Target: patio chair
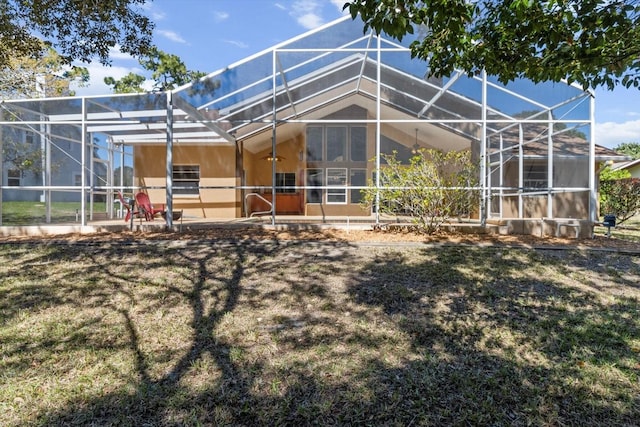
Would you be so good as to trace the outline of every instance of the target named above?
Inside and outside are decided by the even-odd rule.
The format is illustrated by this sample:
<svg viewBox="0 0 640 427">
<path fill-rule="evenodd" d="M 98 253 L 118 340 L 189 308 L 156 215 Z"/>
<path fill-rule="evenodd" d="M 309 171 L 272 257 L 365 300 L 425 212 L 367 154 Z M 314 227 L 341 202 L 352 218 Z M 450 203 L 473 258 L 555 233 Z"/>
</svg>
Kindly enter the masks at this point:
<svg viewBox="0 0 640 427">
<path fill-rule="evenodd" d="M 126 208 L 126 214 L 124 220 L 126 223 L 130 220 L 132 215 L 138 215 L 139 211 L 135 209 L 135 205 L 133 200 L 131 199 L 125 199 L 123 195 L 120 191 L 117 192 L 118 196 L 118 199 L 122 207 Z"/>
<path fill-rule="evenodd" d="M 151 203 L 149 197 L 146 193 L 142 192 L 138 192 L 135 196 L 137 206 L 140 212 L 144 216 L 147 221 L 153 221 L 155 216 L 158 214 L 162 214 L 165 210 L 163 205 L 160 209 L 154 207 Z"/>
</svg>

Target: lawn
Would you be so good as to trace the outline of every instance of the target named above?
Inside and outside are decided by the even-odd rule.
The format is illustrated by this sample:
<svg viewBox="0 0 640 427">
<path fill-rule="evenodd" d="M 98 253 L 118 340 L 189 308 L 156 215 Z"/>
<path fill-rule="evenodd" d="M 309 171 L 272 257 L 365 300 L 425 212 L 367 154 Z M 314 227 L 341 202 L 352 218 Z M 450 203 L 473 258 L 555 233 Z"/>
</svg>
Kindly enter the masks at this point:
<svg viewBox="0 0 640 427">
<path fill-rule="evenodd" d="M 601 251 L 528 250 L 502 247 L 421 245 L 385 246 L 338 241 L 263 240 L 130 241 L 13 243 L 0 245 L 0 425 L 385 425 L 637 425 L 640 414 L 640 257 Z"/>
<path fill-rule="evenodd" d="M 2 208 L 2 225 L 9 226 L 14 226 L 44 224 L 46 221 L 46 215 L 45 204 L 40 202 L 24 201 L 4 201 L 1 206 Z M 51 205 L 51 223 L 55 224 L 79 222 L 81 205 L 80 202 L 53 202 Z M 104 214 L 106 210 L 105 202 L 98 202 L 94 204 L 94 212 Z M 90 206 L 87 202 L 87 210 Z"/>
<path fill-rule="evenodd" d="M 635 216 L 620 224 L 619 224 L 614 228 L 609 229 L 606 227 L 596 226 L 594 232 L 597 234 L 604 235 L 610 232 L 611 238 L 620 239 L 633 242 L 640 244 L 640 216 Z"/>
</svg>

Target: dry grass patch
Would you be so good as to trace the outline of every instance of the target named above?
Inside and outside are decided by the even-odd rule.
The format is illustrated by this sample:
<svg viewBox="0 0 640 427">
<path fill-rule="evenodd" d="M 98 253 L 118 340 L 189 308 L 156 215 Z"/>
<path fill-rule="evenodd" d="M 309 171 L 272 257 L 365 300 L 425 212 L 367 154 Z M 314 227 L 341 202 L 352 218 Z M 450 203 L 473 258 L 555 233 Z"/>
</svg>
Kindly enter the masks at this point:
<svg viewBox="0 0 640 427">
<path fill-rule="evenodd" d="M 634 425 L 640 417 L 640 286 L 640 261 L 638 257 L 602 252 L 513 249 L 505 247 L 394 247 L 354 245 L 337 237 L 330 241 L 299 239 L 219 239 L 178 245 L 154 240 L 56 243 L 18 243 L 0 245 L 0 425 L 300 425 L 309 424 L 434 425 L 450 424 L 532 425 Z"/>
</svg>

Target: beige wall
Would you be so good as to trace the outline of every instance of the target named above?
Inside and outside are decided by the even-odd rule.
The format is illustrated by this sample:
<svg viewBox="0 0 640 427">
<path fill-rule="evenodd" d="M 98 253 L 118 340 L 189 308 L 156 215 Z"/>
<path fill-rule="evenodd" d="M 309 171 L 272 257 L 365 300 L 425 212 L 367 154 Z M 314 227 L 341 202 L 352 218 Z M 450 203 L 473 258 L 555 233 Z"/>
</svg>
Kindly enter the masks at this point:
<svg viewBox="0 0 640 427">
<path fill-rule="evenodd" d="M 173 165 L 200 165 L 200 185 L 205 187 L 226 186 L 239 186 L 241 181 L 236 177 L 235 146 L 191 146 L 187 147 L 176 145 L 173 152 Z M 190 196 L 174 195 L 173 204 L 173 210 L 183 210 L 185 216 L 192 216 L 208 218 L 232 218 L 240 216 L 240 192 L 232 189 L 215 189 L 201 189 L 198 197 Z M 164 187 L 166 183 L 166 148 L 162 146 L 136 146 L 134 150 L 134 184 L 143 187 Z M 166 199 L 165 188 L 146 190 L 153 204 L 165 203 Z"/>
<path fill-rule="evenodd" d="M 571 192 L 557 193 L 552 196 L 552 213 L 554 218 L 566 218 L 589 219 L 589 191 Z M 584 176 L 581 172 L 588 167 L 588 160 L 564 159 L 555 159 L 554 164 L 554 185 L 560 185 L 566 187 L 588 187 L 589 182 L 584 182 Z M 548 195 L 523 195 L 523 218 L 544 218 L 549 217 L 547 209 L 548 205 Z M 519 201 L 517 196 L 504 198 L 502 218 L 518 218 L 518 205 Z M 518 186 L 518 164 L 516 160 L 505 165 L 505 186 Z M 494 203 L 494 216 L 497 212 L 497 207 Z"/>
</svg>

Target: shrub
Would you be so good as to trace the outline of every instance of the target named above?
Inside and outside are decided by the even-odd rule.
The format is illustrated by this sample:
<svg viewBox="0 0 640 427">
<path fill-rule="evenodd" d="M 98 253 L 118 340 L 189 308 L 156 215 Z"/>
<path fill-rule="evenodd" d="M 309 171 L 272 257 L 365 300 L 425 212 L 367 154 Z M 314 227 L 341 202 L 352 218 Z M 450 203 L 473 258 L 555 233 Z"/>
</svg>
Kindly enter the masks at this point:
<svg viewBox="0 0 640 427">
<path fill-rule="evenodd" d="M 615 214 L 617 223 L 621 223 L 636 215 L 640 214 L 640 178 L 624 178 L 626 179 L 606 180 L 600 181 L 601 207 L 601 214 Z"/>
<path fill-rule="evenodd" d="M 380 170 L 380 188 L 376 188 L 375 182 L 370 182 L 369 188 L 363 191 L 363 202 L 367 207 L 376 206 L 376 197 L 378 197 L 379 212 L 394 215 L 409 215 L 419 230 L 430 234 L 436 232 L 443 223 L 454 217 L 470 214 L 478 204 L 478 174 L 477 167 L 471 160 L 471 155 L 469 151 L 456 152 L 452 151 L 446 153 L 438 150 L 422 150 L 411 158 L 408 166 L 397 159 L 397 152 L 381 156 L 387 163 Z"/>
</svg>

